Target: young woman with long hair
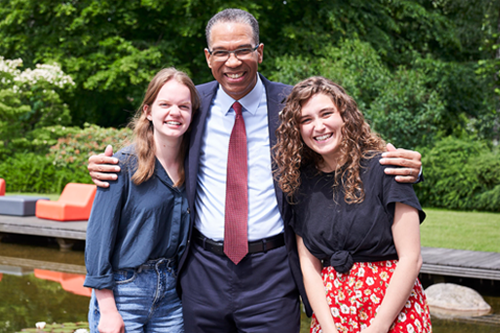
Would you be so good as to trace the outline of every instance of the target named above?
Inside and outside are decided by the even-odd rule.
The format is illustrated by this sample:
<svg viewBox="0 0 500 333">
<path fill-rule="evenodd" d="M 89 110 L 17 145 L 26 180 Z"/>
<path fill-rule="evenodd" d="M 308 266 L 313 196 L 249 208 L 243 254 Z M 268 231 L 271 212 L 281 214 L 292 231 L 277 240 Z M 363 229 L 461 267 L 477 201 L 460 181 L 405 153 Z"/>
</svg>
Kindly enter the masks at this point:
<svg viewBox="0 0 500 333">
<path fill-rule="evenodd" d="M 134 143 L 114 155 L 120 162 L 121 170 L 116 181 L 111 181 L 108 188 L 98 188 L 88 226 L 85 255 L 87 272 L 85 286 L 93 288 L 89 314 L 90 332 L 183 332 L 182 306 L 176 291 L 176 270 L 177 262 L 186 247 L 189 224 L 189 209 L 184 187 L 184 159 L 186 148 L 185 134 L 190 128 L 191 120 L 200 103 L 195 86 L 187 75 L 173 68 L 166 68 L 157 73 L 148 86 L 143 102 L 131 124 L 134 130 Z"/>
<path fill-rule="evenodd" d="M 431 332 L 430 318 L 423 289 L 417 278 L 421 264 L 419 225 L 425 217 L 411 184 L 397 183 L 392 176 L 385 175 L 379 160 L 385 149 L 385 142 L 372 131 L 352 98 L 338 85 L 322 77 L 312 77 L 297 84 L 293 89 L 280 116 L 281 124 L 277 131 L 277 143 L 274 148 L 278 182 L 292 204 L 293 216 L 291 225 L 296 233 L 301 268 L 308 298 L 314 312 L 311 324 L 311 332 Z"/>
</svg>

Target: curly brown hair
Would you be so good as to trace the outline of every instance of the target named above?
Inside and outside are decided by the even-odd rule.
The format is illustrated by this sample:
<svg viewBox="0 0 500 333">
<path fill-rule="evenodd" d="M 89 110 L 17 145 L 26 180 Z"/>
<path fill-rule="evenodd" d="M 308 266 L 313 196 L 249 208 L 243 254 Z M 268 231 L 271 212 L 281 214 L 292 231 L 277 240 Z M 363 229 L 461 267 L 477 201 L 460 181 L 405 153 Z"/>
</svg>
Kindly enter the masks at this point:
<svg viewBox="0 0 500 333">
<path fill-rule="evenodd" d="M 294 86 L 286 101 L 285 107 L 280 114 L 281 123 L 277 130 L 277 144 L 273 147 L 275 168 L 275 175 L 279 185 L 290 201 L 293 202 L 293 196 L 299 188 L 301 182 L 300 177 L 302 168 L 311 165 L 319 168 L 323 161 L 322 156 L 314 151 L 305 144 L 301 136 L 300 129 L 301 110 L 303 105 L 313 96 L 317 94 L 324 94 L 330 96 L 340 114 L 344 123 L 341 130 L 342 139 L 340 147 L 340 161 L 344 162 L 335 171 L 335 187 L 341 184 L 344 190 L 344 200 L 348 203 L 361 203 L 364 199 L 364 193 L 362 181 L 360 177 L 361 165 L 361 160 L 372 158 L 378 153 L 386 150 L 386 144 L 378 135 L 371 130 L 363 115 L 358 108 L 356 102 L 345 91 L 341 86 L 323 77 L 315 76 L 300 82 Z"/>
<path fill-rule="evenodd" d="M 143 111 L 145 106 L 151 107 L 164 84 L 171 80 L 175 80 L 189 88 L 191 97 L 192 119 L 200 106 L 200 99 L 194 84 L 187 74 L 172 67 L 166 68 L 159 71 L 150 82 L 146 91 L 144 99 L 134 118 L 129 125 L 134 131 L 134 146 L 138 161 L 138 166 L 136 171 L 132 177 L 133 182 L 137 185 L 148 180 L 153 176 L 155 168 L 155 157 L 156 152 L 154 140 L 154 128 L 152 122 L 147 119 L 147 113 Z M 184 132 L 181 149 L 181 160 L 183 160 L 187 149 L 186 138 L 186 134 L 191 130 L 191 123 L 185 134 Z M 183 166 L 181 163 L 180 178 L 174 186 L 178 187 L 184 183 L 185 175 Z"/>
</svg>

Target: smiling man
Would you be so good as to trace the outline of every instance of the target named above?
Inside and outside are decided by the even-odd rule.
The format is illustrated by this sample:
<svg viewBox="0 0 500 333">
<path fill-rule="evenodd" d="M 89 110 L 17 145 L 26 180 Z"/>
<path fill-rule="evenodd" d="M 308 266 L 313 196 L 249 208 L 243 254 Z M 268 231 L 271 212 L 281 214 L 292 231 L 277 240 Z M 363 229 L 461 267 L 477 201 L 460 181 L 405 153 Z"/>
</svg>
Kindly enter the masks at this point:
<svg viewBox="0 0 500 333">
<path fill-rule="evenodd" d="M 257 82 L 257 76 L 258 64 L 262 63 L 264 45 L 258 42 L 258 37 L 253 33 L 252 28 L 249 24 L 240 22 L 223 22 L 215 24 L 209 24 L 207 32 L 207 39 L 209 47 L 205 49 L 205 54 L 208 66 L 211 70 L 214 77 L 228 95 L 234 99 L 237 100 L 247 95 L 255 86 Z"/>
<path fill-rule="evenodd" d="M 185 262 L 181 261 L 180 274 L 184 312 L 186 332 L 297 332 L 300 324 L 298 284 L 303 288 L 297 259 L 287 255 L 295 249 L 293 234 L 285 231 L 283 217 L 288 211 L 282 192 L 273 183 L 271 163 L 271 151 L 281 103 L 288 93 L 289 86 L 271 82 L 258 74 L 258 65 L 262 62 L 264 45 L 259 43 L 258 24 L 253 16 L 243 10 L 229 9 L 216 14 L 208 23 L 206 33 L 208 46 L 205 50 L 206 61 L 216 80 L 198 87 L 203 104 L 199 117 L 194 122 L 188 159 L 187 184 L 188 200 L 193 203 L 194 223 L 190 250 Z M 233 135 L 239 136 L 240 146 L 233 147 Z M 237 153 L 244 153 L 241 159 L 232 160 Z"/>
<path fill-rule="evenodd" d="M 226 9 L 213 16 L 206 26 L 207 47 L 205 51 L 206 60 L 215 80 L 197 87 L 203 104 L 194 119 L 186 165 L 186 185 L 192 220 L 189 248 L 179 263 L 179 271 L 186 332 L 300 332 L 300 294 L 309 316 L 311 311 L 302 282 L 294 235 L 288 224 L 291 215 L 287 200 L 273 179 L 271 147 L 275 144 L 275 132 L 279 123 L 278 116 L 291 87 L 283 84 L 269 81 L 258 72 L 258 66 L 263 60 L 264 45 L 259 41 L 259 27 L 255 18 L 247 12 L 239 9 Z M 420 153 L 404 150 L 396 150 L 388 153 L 390 164 L 404 167 L 388 171 L 408 182 L 414 182 L 420 169 Z M 113 179 L 115 175 L 102 172 L 116 172 L 116 166 L 103 165 L 103 163 L 113 164 L 112 159 L 103 155 L 90 157 L 89 169 L 95 183 L 100 186 L 107 186 L 102 180 Z"/>
</svg>

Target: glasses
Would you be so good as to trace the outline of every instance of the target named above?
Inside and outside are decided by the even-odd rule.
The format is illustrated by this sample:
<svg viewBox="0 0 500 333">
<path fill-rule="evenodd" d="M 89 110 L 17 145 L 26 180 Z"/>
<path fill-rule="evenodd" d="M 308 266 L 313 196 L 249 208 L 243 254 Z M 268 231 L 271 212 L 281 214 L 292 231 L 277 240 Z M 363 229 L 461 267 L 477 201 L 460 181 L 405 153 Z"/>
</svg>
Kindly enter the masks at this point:
<svg viewBox="0 0 500 333">
<path fill-rule="evenodd" d="M 228 60 L 232 52 L 238 60 L 244 60 L 248 58 L 260 45 L 259 43 L 258 45 L 252 48 L 250 47 L 237 49 L 233 51 L 223 50 L 211 50 L 207 49 L 208 53 L 212 56 L 215 61 L 220 62 L 224 62 Z"/>
</svg>

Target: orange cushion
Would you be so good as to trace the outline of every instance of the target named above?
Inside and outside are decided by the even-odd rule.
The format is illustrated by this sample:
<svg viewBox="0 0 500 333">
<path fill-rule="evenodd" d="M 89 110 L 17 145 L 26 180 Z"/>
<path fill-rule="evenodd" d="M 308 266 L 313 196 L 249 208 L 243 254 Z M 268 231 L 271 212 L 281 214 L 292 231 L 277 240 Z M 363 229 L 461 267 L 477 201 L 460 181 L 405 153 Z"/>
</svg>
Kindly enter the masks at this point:
<svg viewBox="0 0 500 333">
<path fill-rule="evenodd" d="M 36 216 L 40 218 L 61 221 L 88 220 L 91 210 L 97 188 L 95 185 L 74 183 L 68 183 L 65 187 L 58 201 L 38 201 L 36 205 Z"/>
<path fill-rule="evenodd" d="M 0 196 L 1 196 L 5 195 L 6 187 L 5 180 L 1 178 L 0 179 Z"/>
</svg>

